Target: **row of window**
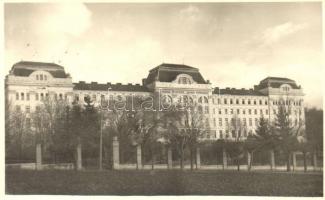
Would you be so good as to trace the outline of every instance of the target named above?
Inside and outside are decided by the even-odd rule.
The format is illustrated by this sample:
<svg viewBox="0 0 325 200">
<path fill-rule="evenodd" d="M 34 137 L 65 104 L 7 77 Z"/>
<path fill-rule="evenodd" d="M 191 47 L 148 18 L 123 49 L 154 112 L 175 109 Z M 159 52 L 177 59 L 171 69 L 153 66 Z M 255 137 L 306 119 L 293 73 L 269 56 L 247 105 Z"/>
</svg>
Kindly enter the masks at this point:
<svg viewBox="0 0 325 200">
<path fill-rule="evenodd" d="M 23 93 L 16 93 L 16 100 L 23 100 L 21 101 L 25 100 L 29 101 L 30 99 L 30 93 L 25 93 L 21 92 Z M 35 95 L 35 99 L 36 101 L 41 100 L 43 100 L 49 98 L 49 93 L 36 93 Z M 62 93 L 59 94 L 55 93 L 54 95 L 54 99 L 57 100 L 63 100 L 63 96 L 65 100 L 67 100 L 67 96 L 65 93 L 64 97 Z M 26 99 L 25 97 L 26 95 Z"/>
<path fill-rule="evenodd" d="M 36 80 L 42 80 L 40 81 L 45 80 L 46 82 L 47 78 L 47 75 L 39 74 L 36 75 Z"/>
<path fill-rule="evenodd" d="M 296 100 L 298 101 L 290 100 L 278 100 L 280 101 L 274 100 L 273 103 L 273 105 L 290 105 L 288 106 L 292 105 L 297 106 L 301 106 L 302 102 L 302 100 Z"/>
<path fill-rule="evenodd" d="M 227 105 L 228 104 L 247 105 L 245 104 L 250 105 L 268 105 L 268 101 L 266 100 L 262 101 L 264 100 L 258 100 L 260 101 L 248 99 L 247 100 L 243 99 L 242 100 L 238 99 L 234 99 L 236 100 L 229 98 L 231 99 L 223 98 L 223 104 Z M 221 104 L 221 102 L 222 102 L 220 98 L 217 99 L 217 104 Z M 214 97 L 212 100 L 213 104 L 216 104 Z"/>
<path fill-rule="evenodd" d="M 241 125 L 246 126 L 247 126 L 247 120 L 248 122 L 248 126 L 253 126 L 253 118 L 248 118 L 248 121 L 247 118 L 224 118 L 224 121 L 223 118 L 219 118 L 218 121 L 218 126 L 221 127 L 222 127 L 224 123 L 226 126 L 230 126 L 230 122 L 232 127 L 236 127 L 237 125 L 238 129 Z M 255 118 L 254 122 L 255 126 L 258 126 L 259 120 L 258 118 Z M 213 118 L 213 123 L 214 127 L 218 127 L 217 126 L 216 118 Z M 295 118 L 294 123 L 295 126 L 297 126 L 299 122 L 298 118 Z M 290 118 L 289 122 L 292 126 L 293 121 Z"/>
<path fill-rule="evenodd" d="M 224 112 L 222 112 L 222 109 L 219 109 L 218 112 L 218 114 L 246 114 L 246 109 L 224 109 Z M 258 110 L 256 109 L 247 109 L 247 112 L 250 116 L 253 112 L 256 116 L 258 114 Z M 262 115 L 265 113 L 267 116 L 268 114 L 269 113 L 267 109 L 266 109 L 264 113 L 262 108 L 259 112 L 261 116 Z M 216 114 L 216 111 L 214 107 L 213 112 L 213 114 Z"/>
</svg>

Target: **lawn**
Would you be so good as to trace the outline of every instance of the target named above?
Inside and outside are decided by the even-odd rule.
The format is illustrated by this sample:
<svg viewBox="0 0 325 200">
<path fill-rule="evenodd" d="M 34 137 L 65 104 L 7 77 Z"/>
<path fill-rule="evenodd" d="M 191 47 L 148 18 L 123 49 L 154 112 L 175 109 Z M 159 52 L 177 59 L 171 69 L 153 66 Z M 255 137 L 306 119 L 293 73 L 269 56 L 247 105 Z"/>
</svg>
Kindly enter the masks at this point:
<svg viewBox="0 0 325 200">
<path fill-rule="evenodd" d="M 196 171 L 192 172 L 175 170 L 171 171 L 113 171 L 61 171 L 49 170 L 39 171 L 17 170 L 6 170 L 6 194 L 53 194 L 96 195 L 230 195 L 234 196 L 238 195 L 261 196 L 323 196 L 323 176 L 320 174 L 298 174 L 262 172 L 242 172 L 230 171 L 226 172 L 222 171 Z"/>
</svg>

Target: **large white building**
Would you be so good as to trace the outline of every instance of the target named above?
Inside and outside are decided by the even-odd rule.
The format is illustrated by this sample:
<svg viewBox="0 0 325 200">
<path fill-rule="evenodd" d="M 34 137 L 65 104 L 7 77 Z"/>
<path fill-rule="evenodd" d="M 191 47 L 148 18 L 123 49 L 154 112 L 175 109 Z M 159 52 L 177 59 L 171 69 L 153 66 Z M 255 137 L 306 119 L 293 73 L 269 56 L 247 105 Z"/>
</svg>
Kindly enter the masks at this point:
<svg viewBox="0 0 325 200">
<path fill-rule="evenodd" d="M 164 63 L 150 70 L 147 78 L 142 80 L 142 85 L 138 84 L 128 84 L 124 85 L 119 83 L 113 84 L 109 82 L 105 84 L 98 84 L 97 82 L 85 83 L 86 82 L 73 83 L 70 75 L 66 73 L 63 67 L 59 65 L 51 63 L 31 62 L 22 61 L 14 64 L 10 72 L 6 77 L 5 84 L 6 100 L 17 109 L 20 109 L 27 113 L 33 112 L 36 108 L 45 98 L 50 97 L 58 99 L 65 99 L 71 102 L 77 99 L 81 104 L 86 96 L 91 97 L 98 106 L 102 99 L 117 98 L 134 95 L 157 98 L 157 94 L 174 102 L 189 101 L 193 101 L 200 105 L 210 127 L 211 131 L 206 137 L 210 139 L 215 139 L 227 137 L 232 138 L 236 137 L 245 138 L 249 134 L 255 132 L 259 120 L 262 116 L 268 120 L 273 121 L 278 110 L 278 105 L 286 105 L 293 125 L 297 125 L 302 122 L 303 123 L 305 118 L 304 113 L 303 92 L 301 87 L 296 84 L 296 82 L 287 78 L 271 77 L 267 77 L 252 89 L 218 88 L 212 87 L 211 83 L 203 78 L 198 69 L 187 65 L 169 64 Z M 233 129 L 235 123 L 242 125 L 240 129 Z"/>
</svg>

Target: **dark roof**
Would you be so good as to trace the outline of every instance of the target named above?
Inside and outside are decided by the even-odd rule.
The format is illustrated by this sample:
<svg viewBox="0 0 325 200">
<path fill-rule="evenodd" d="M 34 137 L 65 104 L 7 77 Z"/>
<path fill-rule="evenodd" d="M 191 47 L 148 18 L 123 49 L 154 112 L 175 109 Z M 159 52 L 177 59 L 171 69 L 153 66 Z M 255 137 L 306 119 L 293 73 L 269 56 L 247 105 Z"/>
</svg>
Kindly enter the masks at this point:
<svg viewBox="0 0 325 200">
<path fill-rule="evenodd" d="M 246 96 L 244 95 L 257 96 L 264 96 L 266 95 L 256 90 L 250 89 L 249 90 L 247 89 L 242 88 L 242 89 L 229 88 L 221 89 L 217 87 L 215 88 L 214 89 L 213 94 L 221 94 L 221 95 L 225 94 L 232 95 L 241 95 Z"/>
<path fill-rule="evenodd" d="M 58 78 L 67 78 L 69 75 L 65 73 L 64 68 L 63 66 L 58 65 L 54 63 L 35 62 L 29 61 L 22 61 L 13 65 L 11 70 L 10 73 L 17 76 L 28 76 L 32 73 L 37 70 L 43 70 L 49 72 L 53 77 Z"/>
<path fill-rule="evenodd" d="M 140 92 L 146 92 L 150 91 L 146 87 L 139 84 L 130 84 L 124 85 L 119 83 L 115 84 L 108 83 L 104 84 L 100 84 L 96 82 L 88 83 L 86 83 L 82 81 L 78 82 L 80 83 L 74 83 L 74 90 L 84 90 L 103 91 L 108 91 L 108 89 L 111 88 L 109 91 L 121 91 Z"/>
<path fill-rule="evenodd" d="M 198 69 L 190 66 L 178 64 L 170 64 L 164 63 L 154 68 L 149 71 L 149 74 L 145 81 L 145 84 L 149 84 L 157 80 L 161 82 L 170 82 L 174 80 L 180 74 L 185 74 L 190 75 L 193 79 L 195 81 L 200 84 L 206 84 L 206 82 L 200 73 Z"/>
<path fill-rule="evenodd" d="M 279 88 L 282 84 L 286 84 L 290 85 L 293 89 L 300 89 L 300 85 L 299 87 L 294 80 L 286 78 L 278 77 L 268 77 L 260 81 L 259 85 L 256 86 L 257 89 L 261 89 L 265 88 L 269 86 L 273 88 Z"/>
</svg>

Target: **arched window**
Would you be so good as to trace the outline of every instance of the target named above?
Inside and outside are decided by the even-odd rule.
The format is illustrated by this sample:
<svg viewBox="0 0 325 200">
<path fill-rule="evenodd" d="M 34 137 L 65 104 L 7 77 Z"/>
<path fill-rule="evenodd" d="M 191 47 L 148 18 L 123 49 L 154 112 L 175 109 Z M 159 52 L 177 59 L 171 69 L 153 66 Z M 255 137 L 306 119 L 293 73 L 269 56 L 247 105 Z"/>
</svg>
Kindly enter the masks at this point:
<svg viewBox="0 0 325 200">
<path fill-rule="evenodd" d="M 208 98 L 206 97 L 204 97 L 204 103 L 208 103 Z"/>
</svg>

